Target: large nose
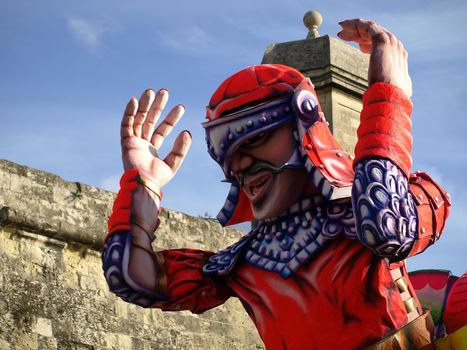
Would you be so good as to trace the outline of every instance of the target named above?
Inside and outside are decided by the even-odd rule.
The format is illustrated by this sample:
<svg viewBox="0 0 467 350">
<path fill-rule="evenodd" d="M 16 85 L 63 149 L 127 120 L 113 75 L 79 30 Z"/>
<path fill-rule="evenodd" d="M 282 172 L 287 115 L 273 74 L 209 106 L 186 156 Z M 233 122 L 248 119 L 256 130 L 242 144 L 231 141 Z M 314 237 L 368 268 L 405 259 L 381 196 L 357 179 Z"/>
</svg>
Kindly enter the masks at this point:
<svg viewBox="0 0 467 350">
<path fill-rule="evenodd" d="M 253 157 L 246 152 L 240 151 L 242 150 L 237 150 L 232 154 L 231 159 L 231 170 L 234 174 L 238 174 L 252 165 L 254 161 Z"/>
</svg>

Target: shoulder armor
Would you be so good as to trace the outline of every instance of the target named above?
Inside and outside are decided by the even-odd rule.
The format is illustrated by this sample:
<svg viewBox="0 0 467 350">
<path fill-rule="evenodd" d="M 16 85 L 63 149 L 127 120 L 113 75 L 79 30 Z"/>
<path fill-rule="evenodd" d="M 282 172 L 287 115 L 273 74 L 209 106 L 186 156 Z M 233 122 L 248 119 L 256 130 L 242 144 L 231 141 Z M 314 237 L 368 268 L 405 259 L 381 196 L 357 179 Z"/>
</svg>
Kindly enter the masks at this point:
<svg viewBox="0 0 467 350">
<path fill-rule="evenodd" d="M 409 182 L 410 191 L 412 192 L 414 200 L 417 205 L 418 217 L 419 217 L 418 238 L 411 253 L 411 256 L 421 252 L 436 241 L 440 236 L 450 211 L 451 202 L 449 194 L 440 186 L 427 174 L 423 172 L 417 172 L 410 175 Z"/>
<path fill-rule="evenodd" d="M 234 267 L 239 257 L 253 237 L 257 230 L 252 230 L 251 232 L 244 236 L 237 242 L 230 246 L 220 251 L 214 255 L 209 258 L 207 262 L 203 267 L 203 273 L 208 274 L 215 274 L 219 276 L 223 276 L 228 274 Z"/>
</svg>

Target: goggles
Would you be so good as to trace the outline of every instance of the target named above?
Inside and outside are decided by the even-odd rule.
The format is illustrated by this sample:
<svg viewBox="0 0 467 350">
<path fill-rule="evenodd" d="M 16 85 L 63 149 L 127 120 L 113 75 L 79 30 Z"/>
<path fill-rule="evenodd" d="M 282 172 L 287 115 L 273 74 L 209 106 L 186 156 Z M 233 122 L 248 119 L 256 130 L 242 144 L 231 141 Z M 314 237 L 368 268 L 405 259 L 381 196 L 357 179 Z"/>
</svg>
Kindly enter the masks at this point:
<svg viewBox="0 0 467 350">
<path fill-rule="evenodd" d="M 211 156 L 221 167 L 228 182 L 234 181 L 230 166 L 230 159 L 235 150 L 243 143 L 249 139 L 278 127 L 295 119 L 294 113 L 291 107 L 291 103 L 293 96 L 288 97 L 276 100 L 270 101 L 234 112 L 212 121 L 206 122 L 202 124 L 205 129 L 208 151 Z"/>
</svg>

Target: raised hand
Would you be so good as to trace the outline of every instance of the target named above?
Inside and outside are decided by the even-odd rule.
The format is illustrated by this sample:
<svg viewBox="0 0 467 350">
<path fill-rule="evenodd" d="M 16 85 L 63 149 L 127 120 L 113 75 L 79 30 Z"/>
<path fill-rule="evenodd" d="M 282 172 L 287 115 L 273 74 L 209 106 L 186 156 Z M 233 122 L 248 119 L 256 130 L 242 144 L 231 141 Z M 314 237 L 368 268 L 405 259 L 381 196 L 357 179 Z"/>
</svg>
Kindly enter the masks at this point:
<svg viewBox="0 0 467 350">
<path fill-rule="evenodd" d="M 396 38 L 392 33 L 383 27 L 371 21 L 360 19 L 353 19 L 344 21 L 339 23 L 342 29 L 337 35 L 342 39 L 348 41 L 353 41 L 358 43 L 362 52 L 370 54 L 370 60 L 368 74 L 368 81 L 370 85 L 376 82 L 383 82 L 392 84 L 398 87 L 404 91 L 409 98 L 412 94 L 412 83 L 408 71 L 408 54 L 401 41 Z"/>
<path fill-rule="evenodd" d="M 185 109 L 183 105 L 178 105 L 171 110 L 159 126 L 155 126 L 168 100 L 168 90 L 162 89 L 156 93 L 151 89 L 147 89 L 142 95 L 139 101 L 133 97 L 127 105 L 122 119 L 121 130 L 122 161 L 125 171 L 136 167 L 142 175 L 161 187 L 170 181 L 176 173 L 184 159 L 191 144 L 191 134 L 187 131 L 181 132 L 177 137 L 170 153 L 163 159 L 159 158 L 158 151 L 164 140 L 170 133 L 183 114 Z"/>
</svg>

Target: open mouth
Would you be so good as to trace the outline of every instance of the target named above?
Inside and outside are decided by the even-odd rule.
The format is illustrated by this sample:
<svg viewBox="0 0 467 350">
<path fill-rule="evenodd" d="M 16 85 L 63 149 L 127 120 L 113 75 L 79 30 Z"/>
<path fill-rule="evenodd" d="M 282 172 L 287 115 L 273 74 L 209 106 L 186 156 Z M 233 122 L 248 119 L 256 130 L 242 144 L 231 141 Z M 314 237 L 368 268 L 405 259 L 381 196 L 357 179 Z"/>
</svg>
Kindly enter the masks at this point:
<svg viewBox="0 0 467 350">
<path fill-rule="evenodd" d="M 257 199 L 262 193 L 264 189 L 266 184 L 271 177 L 271 173 L 267 173 L 259 176 L 245 183 L 245 186 L 249 195 L 251 200 Z"/>
</svg>

